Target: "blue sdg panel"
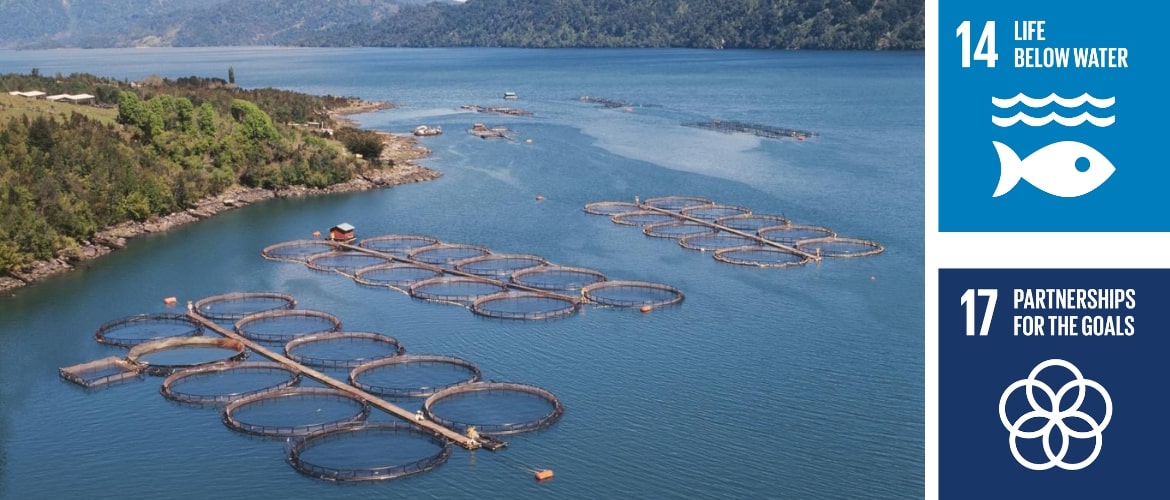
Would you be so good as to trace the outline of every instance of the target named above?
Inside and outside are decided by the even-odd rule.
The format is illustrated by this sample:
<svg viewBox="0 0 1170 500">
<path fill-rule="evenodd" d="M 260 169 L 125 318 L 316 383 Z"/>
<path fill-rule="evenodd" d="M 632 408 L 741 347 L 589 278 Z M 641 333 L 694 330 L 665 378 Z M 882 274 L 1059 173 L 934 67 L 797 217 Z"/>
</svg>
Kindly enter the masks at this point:
<svg viewBox="0 0 1170 500">
<path fill-rule="evenodd" d="M 1109 3 L 1078 1 L 994 1 L 939 2 L 938 49 L 939 81 L 939 230 L 943 232 L 1170 231 L 1165 200 L 1170 183 L 1169 141 L 1165 135 L 1170 87 L 1162 74 L 1169 61 L 1163 42 L 1170 5 L 1163 3 Z"/>
</svg>

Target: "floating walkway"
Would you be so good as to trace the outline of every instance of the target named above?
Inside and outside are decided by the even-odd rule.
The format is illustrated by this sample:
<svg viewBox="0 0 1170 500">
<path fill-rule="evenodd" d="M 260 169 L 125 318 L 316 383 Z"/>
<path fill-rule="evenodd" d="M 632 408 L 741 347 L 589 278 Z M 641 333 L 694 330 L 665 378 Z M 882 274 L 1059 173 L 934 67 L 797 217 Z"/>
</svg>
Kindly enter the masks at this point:
<svg viewBox="0 0 1170 500">
<path fill-rule="evenodd" d="M 532 116 L 533 113 L 525 110 L 517 108 L 498 106 L 462 105 L 461 109 L 482 113 L 486 113 L 513 116 Z"/>
<path fill-rule="evenodd" d="M 586 213 L 609 216 L 615 224 L 641 227 L 647 236 L 677 240 L 682 247 L 706 252 L 711 251 L 714 258 L 726 263 L 759 267 L 790 267 L 821 261 L 827 257 L 859 257 L 879 254 L 885 250 L 883 246 L 871 240 L 841 237 L 827 227 L 794 224 L 784 216 L 754 213 L 746 207 L 718 204 L 707 198 L 681 196 L 667 196 L 631 202 L 606 201 L 587 204 L 584 208 Z"/>
<path fill-rule="evenodd" d="M 261 252 L 266 259 L 302 263 L 313 269 L 341 274 L 363 285 L 390 288 L 424 300 L 460 305 L 479 315 L 493 318 L 526 320 L 549 319 L 572 315 L 586 305 L 634 308 L 645 311 L 682 302 L 684 298 L 682 291 L 665 284 L 636 281 L 611 281 L 603 274 L 594 270 L 556 265 L 537 255 L 523 254 L 496 254 L 481 246 L 444 243 L 432 237 L 419 235 L 384 235 L 364 239 L 357 245 L 322 240 L 298 240 L 270 245 Z"/>
</svg>

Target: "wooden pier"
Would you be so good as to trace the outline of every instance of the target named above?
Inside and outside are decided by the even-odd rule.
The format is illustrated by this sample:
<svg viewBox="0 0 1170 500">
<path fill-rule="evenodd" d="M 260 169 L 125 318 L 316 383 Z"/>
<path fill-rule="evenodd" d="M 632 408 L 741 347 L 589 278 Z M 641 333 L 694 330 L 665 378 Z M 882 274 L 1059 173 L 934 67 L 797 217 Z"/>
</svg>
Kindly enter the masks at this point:
<svg viewBox="0 0 1170 500">
<path fill-rule="evenodd" d="M 663 209 L 644 203 L 637 204 L 641 209 L 653 211 L 682 219 L 714 229 L 752 240 L 765 245 L 808 258 L 816 262 L 822 261 L 822 256 L 804 251 L 791 246 L 782 244 L 756 235 L 677 212 Z"/>
<path fill-rule="evenodd" d="M 429 420 L 417 420 L 415 414 L 365 391 L 334 378 L 324 373 L 296 362 L 273 350 L 221 326 L 213 321 L 198 314 L 195 309 L 190 309 L 187 316 L 204 327 L 225 337 L 239 342 L 252 351 L 264 357 L 325 385 L 360 399 L 370 405 L 445 438 L 469 450 L 477 449 L 485 445 L 479 441 Z M 486 449 L 497 449 L 493 446 Z"/>
</svg>

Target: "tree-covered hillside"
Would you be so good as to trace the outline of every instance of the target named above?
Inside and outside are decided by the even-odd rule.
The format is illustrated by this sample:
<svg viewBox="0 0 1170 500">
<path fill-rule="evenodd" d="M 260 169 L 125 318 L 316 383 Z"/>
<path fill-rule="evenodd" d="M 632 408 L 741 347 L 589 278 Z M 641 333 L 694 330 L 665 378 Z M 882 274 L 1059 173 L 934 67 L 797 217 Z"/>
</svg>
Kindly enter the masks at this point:
<svg viewBox="0 0 1170 500">
<path fill-rule="evenodd" d="M 633 47 L 773 48 L 782 49 L 922 49 L 924 45 L 924 3 L 920 0 L 649 0 L 633 2 L 622 0 L 472 0 L 460 5 L 435 4 L 407 9 L 380 22 L 353 26 L 337 34 L 310 38 L 307 44 L 387 46 Z"/>
<path fill-rule="evenodd" d="M 284 123 L 328 119 L 324 110 L 350 103 L 350 99 L 313 96 L 272 89 L 242 90 L 219 79 L 187 78 L 173 81 L 155 78 L 136 84 L 84 75 L 46 77 L 35 75 L 0 75 L 0 201 L 0 277 L 33 261 L 69 254 L 101 228 L 129 220 L 140 220 L 189 208 L 200 199 L 237 184 L 270 188 L 295 185 L 321 187 L 348 180 L 368 163 L 346 153 L 340 143 L 320 138 L 304 127 L 289 126 Z M 87 93 L 98 97 L 97 105 L 55 103 L 7 94 L 11 90 L 38 90 L 49 92 Z"/>
</svg>

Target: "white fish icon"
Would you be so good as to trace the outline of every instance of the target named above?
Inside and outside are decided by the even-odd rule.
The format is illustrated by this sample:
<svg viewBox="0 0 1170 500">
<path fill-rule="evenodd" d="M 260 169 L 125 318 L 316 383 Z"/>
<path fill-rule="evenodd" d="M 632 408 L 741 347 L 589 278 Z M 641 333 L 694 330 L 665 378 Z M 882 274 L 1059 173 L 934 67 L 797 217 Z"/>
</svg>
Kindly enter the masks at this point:
<svg viewBox="0 0 1170 500">
<path fill-rule="evenodd" d="M 999 156 L 1001 167 L 1000 180 L 992 197 L 999 197 L 1011 191 L 1021 179 L 1045 192 L 1056 196 L 1069 198 L 1081 196 L 1094 190 L 1106 181 L 1116 170 L 1115 166 L 1102 154 L 1088 145 L 1073 141 L 1061 141 L 1046 146 L 1036 151 L 1022 160 L 1010 147 L 999 142 L 992 141 Z M 1082 159 L 1088 160 L 1088 169 L 1078 169 L 1077 162 Z"/>
</svg>

